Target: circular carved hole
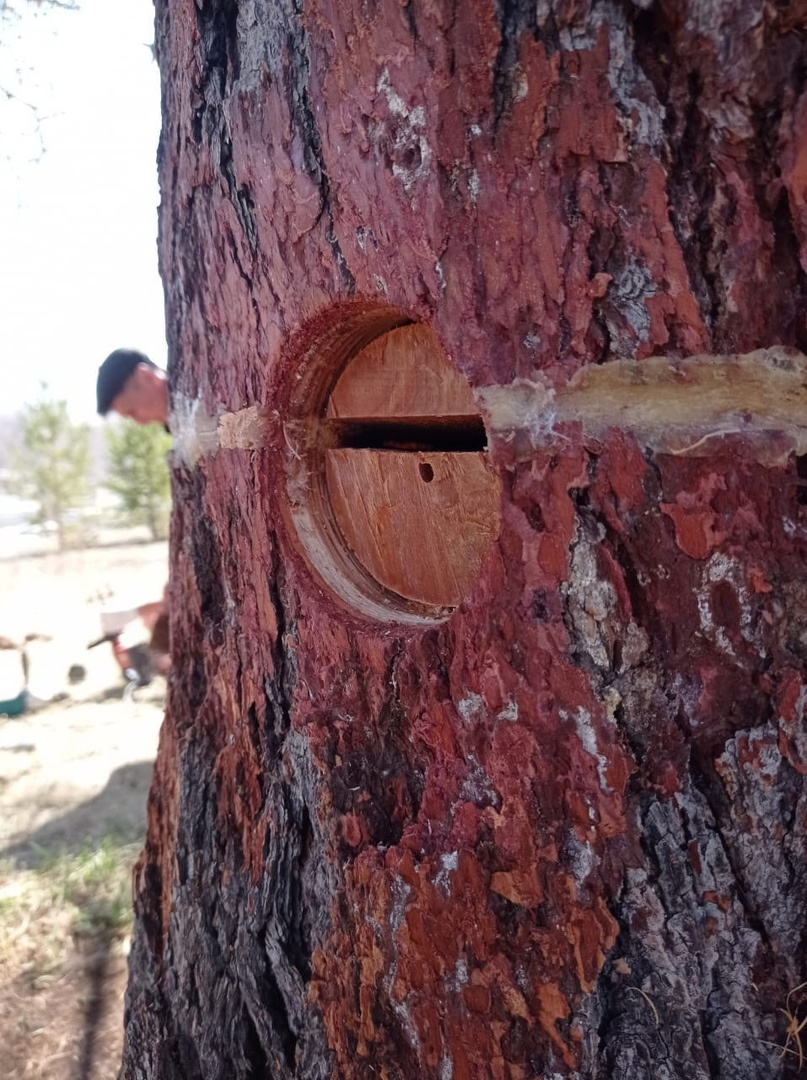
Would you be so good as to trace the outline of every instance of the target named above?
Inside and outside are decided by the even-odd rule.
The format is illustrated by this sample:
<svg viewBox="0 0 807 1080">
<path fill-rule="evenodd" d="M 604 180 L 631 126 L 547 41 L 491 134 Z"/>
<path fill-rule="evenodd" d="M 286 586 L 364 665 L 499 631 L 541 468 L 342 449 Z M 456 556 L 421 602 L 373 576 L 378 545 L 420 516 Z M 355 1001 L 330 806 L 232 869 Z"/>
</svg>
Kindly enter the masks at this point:
<svg viewBox="0 0 807 1080">
<path fill-rule="evenodd" d="M 323 582 L 355 611 L 390 621 L 421 622 L 447 617 L 472 587 L 499 528 L 499 485 L 488 457 L 485 429 L 469 384 L 450 362 L 431 327 L 406 322 L 391 308 L 379 307 L 327 327 L 307 350 L 300 368 L 291 419 L 284 425 L 290 513 L 308 563 Z"/>
</svg>

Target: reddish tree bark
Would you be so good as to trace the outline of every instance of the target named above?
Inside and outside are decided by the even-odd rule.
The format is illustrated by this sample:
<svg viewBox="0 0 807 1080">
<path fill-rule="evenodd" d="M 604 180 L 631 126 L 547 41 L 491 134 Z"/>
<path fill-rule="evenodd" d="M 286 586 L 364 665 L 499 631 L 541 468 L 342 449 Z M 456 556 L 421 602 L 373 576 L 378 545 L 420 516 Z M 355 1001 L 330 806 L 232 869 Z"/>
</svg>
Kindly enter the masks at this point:
<svg viewBox="0 0 807 1080">
<path fill-rule="evenodd" d="M 310 408 L 298 386 L 342 327 L 420 320 L 434 327 L 450 360 L 477 391 L 541 376 L 560 386 L 587 363 L 806 346 L 807 193 L 804 4 L 763 3 L 414 0 L 400 4 L 278 0 L 158 0 L 157 36 L 163 80 L 161 263 L 165 283 L 175 437 L 171 596 L 174 673 L 150 800 L 148 840 L 136 872 L 136 925 L 127 1002 L 123 1077 L 156 1080 L 237 1077 L 317 1078 L 776 1077 L 799 1061 L 770 1045 L 784 1042 L 786 994 L 804 979 L 807 577 L 805 501 L 794 456 L 761 462 L 738 434 L 708 440 L 699 457 L 654 452 L 618 429 L 594 439 L 568 421 L 548 447 L 488 434 L 502 495 L 499 537 L 470 594 L 448 619 L 408 623 L 369 617 L 328 589 L 294 527 L 296 438 Z M 255 450 L 244 435 L 211 435 L 220 414 L 251 415 Z"/>
</svg>

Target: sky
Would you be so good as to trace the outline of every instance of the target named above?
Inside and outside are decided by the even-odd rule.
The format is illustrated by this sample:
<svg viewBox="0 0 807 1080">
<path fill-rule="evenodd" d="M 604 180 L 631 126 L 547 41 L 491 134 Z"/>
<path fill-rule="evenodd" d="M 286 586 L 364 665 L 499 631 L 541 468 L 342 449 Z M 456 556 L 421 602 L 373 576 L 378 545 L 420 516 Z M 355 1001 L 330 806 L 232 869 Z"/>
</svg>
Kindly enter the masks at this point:
<svg viewBox="0 0 807 1080">
<path fill-rule="evenodd" d="M 4 15 L 0 23 L 0 378 L 0 415 L 11 415 L 38 397 L 44 380 L 51 396 L 65 399 L 74 422 L 95 422 L 95 378 L 99 364 L 112 349 L 125 346 L 141 349 L 162 367 L 166 356 L 162 286 L 157 271 L 157 208 L 159 197 L 155 159 L 160 127 L 159 72 L 151 50 L 154 12 L 151 0 L 79 0 L 80 8 L 71 11 L 42 7 L 31 0 L 14 0 L 19 17 Z M 32 112 L 20 102 L 36 103 L 40 118 L 38 131 Z M 1 90 L 13 91 L 17 100 L 7 101 Z"/>
</svg>

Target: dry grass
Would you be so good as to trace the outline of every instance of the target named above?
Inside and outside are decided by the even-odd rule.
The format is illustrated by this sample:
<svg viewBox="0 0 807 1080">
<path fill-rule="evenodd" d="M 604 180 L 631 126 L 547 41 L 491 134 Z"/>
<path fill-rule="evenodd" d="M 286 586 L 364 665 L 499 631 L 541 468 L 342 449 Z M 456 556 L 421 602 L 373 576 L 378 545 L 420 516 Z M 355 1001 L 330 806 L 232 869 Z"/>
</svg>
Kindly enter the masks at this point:
<svg viewBox="0 0 807 1080">
<path fill-rule="evenodd" d="M 27 871 L 7 862 L 0 870 L 0 968 L 4 971 L 3 992 L 0 1002 L 0 1030 L 4 1047 L 3 1075 L 9 1080 L 37 1077 L 109 1080 L 116 1074 L 122 1043 L 122 1002 L 126 977 L 126 958 L 131 927 L 131 868 L 139 845 L 121 845 L 110 837 L 94 849 L 87 849 L 78 854 L 43 855 L 40 867 Z"/>
<path fill-rule="evenodd" d="M 107 837 L 95 849 L 87 848 L 78 855 L 63 853 L 54 855 L 42 850 L 40 866 L 32 870 L 21 869 L 10 860 L 0 867 L 0 967 L 30 975 L 34 986 L 62 963 L 76 938 L 110 940 L 127 934 L 131 923 L 131 868 L 140 846 L 136 844 L 121 845 L 112 837 Z"/>
<path fill-rule="evenodd" d="M 7 1080 L 113 1080 L 117 1076 L 123 1040 L 122 1022 L 131 918 L 131 868 L 144 837 L 146 796 L 162 713 L 164 685 L 156 682 L 131 702 L 121 700 L 123 681 L 109 649 L 86 650 L 87 642 L 98 635 L 100 607 L 129 607 L 159 596 L 166 574 L 167 545 L 141 544 L 17 559 L 0 558 L 0 633 L 16 638 L 30 632 L 51 634 L 42 680 L 63 678 L 72 662 L 87 666 L 87 681 L 68 690 L 70 698 L 22 717 L 0 721 L 0 1075 Z"/>
<path fill-rule="evenodd" d="M 801 1034 L 807 1024 L 807 1013 L 801 1014 L 804 1004 L 804 992 L 807 987 L 807 982 L 803 982 L 797 986 L 791 988 L 787 995 L 785 1008 L 780 1007 L 778 1011 L 784 1014 L 788 1022 L 785 1044 L 780 1048 L 782 1057 L 789 1054 L 798 1059 L 798 1069 L 800 1073 L 805 1063 L 805 1054 Z M 800 999 L 793 1005 L 792 999 L 796 995 Z M 795 1048 L 791 1050 L 791 1042 Z"/>
</svg>

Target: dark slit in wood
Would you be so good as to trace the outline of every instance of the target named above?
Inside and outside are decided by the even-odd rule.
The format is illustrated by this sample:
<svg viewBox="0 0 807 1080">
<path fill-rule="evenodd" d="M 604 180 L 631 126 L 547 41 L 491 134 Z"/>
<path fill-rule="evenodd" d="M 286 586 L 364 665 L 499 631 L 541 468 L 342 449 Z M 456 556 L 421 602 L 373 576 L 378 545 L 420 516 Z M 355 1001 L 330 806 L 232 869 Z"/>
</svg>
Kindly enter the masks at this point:
<svg viewBox="0 0 807 1080">
<path fill-rule="evenodd" d="M 372 418 L 326 419 L 321 422 L 327 434 L 325 441 L 332 448 L 389 450 L 419 452 L 479 452 L 487 449 L 487 439 L 484 424 L 480 416 L 450 416 L 437 418 L 431 417 Z"/>
</svg>

